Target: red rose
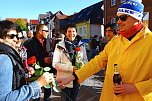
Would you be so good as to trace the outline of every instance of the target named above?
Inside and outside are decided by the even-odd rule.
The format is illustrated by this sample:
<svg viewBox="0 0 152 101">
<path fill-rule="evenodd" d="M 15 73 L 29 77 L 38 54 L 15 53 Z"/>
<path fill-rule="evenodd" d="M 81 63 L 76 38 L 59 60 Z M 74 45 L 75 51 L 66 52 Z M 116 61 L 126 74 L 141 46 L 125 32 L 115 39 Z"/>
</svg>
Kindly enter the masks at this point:
<svg viewBox="0 0 152 101">
<path fill-rule="evenodd" d="M 76 47 L 75 50 L 75 51 L 79 52 L 77 51 L 80 51 L 80 47 Z"/>
<path fill-rule="evenodd" d="M 36 58 L 37 57 L 33 56 L 29 58 L 28 57 L 27 62 L 28 64 L 32 65 L 36 63 Z"/>
</svg>

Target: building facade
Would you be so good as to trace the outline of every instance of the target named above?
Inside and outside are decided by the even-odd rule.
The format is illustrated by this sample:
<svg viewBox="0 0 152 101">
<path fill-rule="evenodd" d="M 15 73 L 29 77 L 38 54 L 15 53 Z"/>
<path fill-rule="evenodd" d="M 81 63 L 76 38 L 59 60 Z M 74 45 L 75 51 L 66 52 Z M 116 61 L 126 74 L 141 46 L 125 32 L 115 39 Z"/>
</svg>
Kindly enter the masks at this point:
<svg viewBox="0 0 152 101">
<path fill-rule="evenodd" d="M 111 22 L 116 22 L 115 16 L 116 17 L 117 10 L 121 3 L 123 3 L 128 0 L 104 0 L 104 10 L 105 14 L 104 12 L 105 16 L 104 14 L 104 20 L 105 24 Z M 151 31 L 152 31 L 152 23 L 149 22 L 152 22 L 152 15 L 151 17 L 152 13 L 152 8 L 151 4 L 152 6 L 152 1 L 150 0 L 140 0 L 144 5 L 144 13 L 143 22 L 148 26 Z"/>
</svg>

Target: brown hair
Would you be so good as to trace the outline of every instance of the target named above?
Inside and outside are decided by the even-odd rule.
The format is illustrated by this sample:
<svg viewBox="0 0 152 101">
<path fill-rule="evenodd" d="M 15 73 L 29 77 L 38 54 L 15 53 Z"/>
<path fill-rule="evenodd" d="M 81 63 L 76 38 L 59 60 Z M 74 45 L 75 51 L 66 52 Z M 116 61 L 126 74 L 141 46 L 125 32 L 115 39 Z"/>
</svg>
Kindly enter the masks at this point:
<svg viewBox="0 0 152 101">
<path fill-rule="evenodd" d="M 42 26 L 47 26 L 44 24 L 38 24 L 36 27 L 36 35 L 39 31 L 40 30 L 44 27 Z"/>
<path fill-rule="evenodd" d="M 115 23 L 108 23 L 105 25 L 105 29 L 107 29 L 109 27 L 112 29 L 114 34 L 118 34 L 118 25 Z"/>
<path fill-rule="evenodd" d="M 15 24 L 12 22 L 8 20 L 4 20 L 0 21 L 0 38 L 5 38 L 7 34 L 10 30 L 16 30 Z"/>
</svg>

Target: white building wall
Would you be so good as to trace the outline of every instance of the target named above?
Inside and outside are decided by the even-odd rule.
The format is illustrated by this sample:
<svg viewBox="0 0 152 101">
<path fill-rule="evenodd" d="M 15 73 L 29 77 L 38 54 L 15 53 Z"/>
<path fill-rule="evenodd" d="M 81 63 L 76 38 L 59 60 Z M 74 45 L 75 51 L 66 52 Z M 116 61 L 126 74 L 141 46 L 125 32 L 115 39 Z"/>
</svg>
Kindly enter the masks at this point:
<svg viewBox="0 0 152 101">
<path fill-rule="evenodd" d="M 94 35 L 98 35 L 98 37 L 102 35 L 101 32 L 101 25 L 99 25 L 91 24 L 90 27 L 90 37 L 93 37 Z"/>
</svg>

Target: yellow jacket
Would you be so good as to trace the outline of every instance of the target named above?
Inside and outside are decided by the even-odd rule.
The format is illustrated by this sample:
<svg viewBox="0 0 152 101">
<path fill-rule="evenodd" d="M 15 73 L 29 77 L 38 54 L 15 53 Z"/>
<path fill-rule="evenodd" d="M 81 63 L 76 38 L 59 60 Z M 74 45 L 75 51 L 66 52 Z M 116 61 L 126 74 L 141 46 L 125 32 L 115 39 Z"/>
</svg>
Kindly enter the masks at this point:
<svg viewBox="0 0 152 101">
<path fill-rule="evenodd" d="M 152 34 L 147 27 L 143 27 L 141 31 L 137 33 L 135 37 L 130 41 L 120 35 L 115 37 L 107 44 L 102 52 L 97 56 L 89 62 L 84 65 L 81 69 L 76 72 L 77 75 L 80 83 L 93 74 L 99 71 L 106 66 L 107 66 L 106 75 L 101 95 L 100 100 L 101 101 L 152 101 Z M 117 96 L 114 94 L 113 87 L 114 64 L 118 64 L 118 68 L 122 78 L 122 82 L 125 83 L 134 83 L 136 87 L 138 90 L 138 92 L 133 93 L 125 95 L 121 95 Z"/>
</svg>

